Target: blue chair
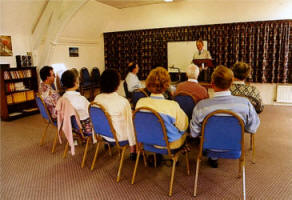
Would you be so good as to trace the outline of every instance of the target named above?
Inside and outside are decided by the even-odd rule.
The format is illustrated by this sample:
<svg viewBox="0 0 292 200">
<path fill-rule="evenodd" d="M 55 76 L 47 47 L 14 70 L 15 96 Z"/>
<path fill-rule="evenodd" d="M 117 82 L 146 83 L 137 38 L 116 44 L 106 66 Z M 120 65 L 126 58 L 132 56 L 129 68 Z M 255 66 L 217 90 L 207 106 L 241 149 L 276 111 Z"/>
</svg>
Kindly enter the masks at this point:
<svg viewBox="0 0 292 200">
<path fill-rule="evenodd" d="M 94 168 L 100 145 L 102 143 L 108 144 L 110 150 L 110 146 L 116 146 L 121 154 L 119 169 L 118 168 L 117 182 L 121 181 L 120 180 L 123 164 L 125 152 L 127 148 L 129 145 L 128 141 L 118 141 L 115 128 L 113 127 L 111 118 L 104 107 L 101 105 L 97 103 L 94 102 L 89 105 L 89 112 L 95 133 L 99 135 L 96 150 L 93 161 L 91 166 L 91 170 L 95 169 Z M 100 136 L 105 136 L 111 138 L 115 140 L 114 142 L 108 141 Z"/>
<path fill-rule="evenodd" d="M 182 109 L 186 114 L 187 115 L 189 120 L 191 120 L 192 116 L 192 113 L 194 108 L 196 104 L 196 100 L 192 97 L 192 95 L 186 92 L 179 92 L 181 93 L 177 93 L 173 98 L 179 104 Z"/>
<path fill-rule="evenodd" d="M 40 95 L 38 93 L 35 98 L 36 99 L 36 103 L 40 111 L 42 117 L 47 124 L 47 125 L 43 133 L 41 140 L 40 145 L 43 145 L 47 132 L 48 127 L 51 125 L 55 126 L 57 130 L 56 133 L 53 144 L 52 149 L 52 153 L 56 152 L 55 151 L 56 146 L 58 137 L 58 133 L 57 122 L 52 120 L 51 116 L 44 101 Z"/>
<path fill-rule="evenodd" d="M 165 126 L 164 122 L 159 113 L 152 109 L 147 107 L 142 107 L 135 110 L 133 116 L 133 120 L 135 129 L 135 133 L 137 152 L 137 156 L 132 178 L 132 184 L 134 184 L 137 169 L 139 161 L 140 154 L 146 151 L 156 153 L 167 155 L 172 159 L 173 163 L 172 167 L 171 178 L 169 188 L 169 196 L 172 196 L 172 192 L 176 163 L 178 160 L 180 153 L 184 152 L 184 148 L 185 144 L 180 147 L 176 149 L 171 149 L 168 140 L 167 132 Z M 188 152 L 185 152 L 186 158 L 186 162 L 187 172 L 188 176 L 190 172 L 189 167 Z"/>
<path fill-rule="evenodd" d="M 88 150 L 88 148 L 90 141 L 91 141 L 93 145 L 93 141 L 92 134 L 84 134 L 81 127 L 78 126 L 77 120 L 75 116 L 71 116 L 71 120 L 72 128 L 73 137 L 77 138 L 80 144 L 83 144 L 83 141 L 86 141 L 85 149 L 84 151 L 82 160 L 81 164 L 81 168 L 83 168 L 85 164 L 86 159 Z M 69 142 L 67 142 L 65 148 L 63 155 L 63 158 L 65 158 L 67 154 L 69 147 Z"/>
<path fill-rule="evenodd" d="M 80 92 L 83 96 L 84 95 L 84 91 L 89 90 L 90 94 L 90 97 L 88 98 L 92 98 L 93 94 L 92 95 L 92 90 L 93 84 L 92 84 L 90 75 L 88 69 L 86 67 L 82 67 L 84 68 L 81 68 L 80 73 Z"/>
<path fill-rule="evenodd" d="M 124 80 L 123 85 L 125 94 L 127 99 L 131 101 L 132 97 L 132 93 L 130 91 L 129 93 L 128 86 L 126 80 Z"/>
<path fill-rule="evenodd" d="M 149 96 L 145 91 L 144 89 L 140 88 L 138 89 L 137 89 L 133 92 L 132 97 L 132 102 L 133 108 L 135 108 L 137 103 L 140 98 L 148 97 Z"/>
<path fill-rule="evenodd" d="M 206 116 L 202 124 L 202 134 L 200 143 L 200 147 L 197 159 L 196 168 L 195 182 L 194 187 L 194 196 L 198 195 L 197 194 L 197 190 L 198 176 L 202 152 L 205 151 L 208 157 L 213 157 L 229 159 L 239 159 L 239 178 L 242 172 L 242 189 L 243 199 L 246 200 L 245 187 L 245 162 L 244 139 L 244 124 L 242 119 L 236 114 L 230 111 L 226 110 L 218 110 L 213 112 Z"/>
</svg>

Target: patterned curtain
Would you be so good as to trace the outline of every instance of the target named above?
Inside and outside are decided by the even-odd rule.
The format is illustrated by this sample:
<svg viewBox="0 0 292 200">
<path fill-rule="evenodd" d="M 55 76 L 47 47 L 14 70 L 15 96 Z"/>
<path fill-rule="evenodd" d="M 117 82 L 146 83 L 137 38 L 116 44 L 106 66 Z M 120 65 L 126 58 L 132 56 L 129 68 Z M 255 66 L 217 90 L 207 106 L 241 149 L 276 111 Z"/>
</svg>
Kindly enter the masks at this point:
<svg viewBox="0 0 292 200">
<path fill-rule="evenodd" d="M 268 21 L 207 25 L 183 27 L 164 28 L 132 31 L 104 33 L 105 53 L 105 60 L 106 68 L 117 68 L 125 77 L 128 62 L 134 60 L 140 65 L 140 70 L 139 75 L 140 79 L 145 79 L 153 67 L 158 66 L 162 66 L 167 67 L 167 42 L 174 41 L 194 41 L 200 38 L 208 42 L 208 48 L 214 61 L 214 65 L 224 65 L 230 68 L 236 61 L 242 61 L 250 64 L 252 68 L 250 81 L 254 82 L 269 83 L 283 83 L 292 82 L 292 20 L 278 20 L 274 21 Z"/>
</svg>

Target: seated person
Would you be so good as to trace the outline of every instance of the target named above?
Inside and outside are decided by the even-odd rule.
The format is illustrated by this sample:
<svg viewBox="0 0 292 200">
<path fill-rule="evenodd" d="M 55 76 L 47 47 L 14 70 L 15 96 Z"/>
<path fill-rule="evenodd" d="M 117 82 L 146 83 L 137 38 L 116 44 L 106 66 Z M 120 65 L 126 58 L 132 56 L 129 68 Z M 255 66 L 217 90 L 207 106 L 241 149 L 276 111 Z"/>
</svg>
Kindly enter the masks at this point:
<svg viewBox="0 0 292 200">
<path fill-rule="evenodd" d="M 188 127 L 188 117 L 180 107 L 178 103 L 172 100 L 167 100 L 162 94 L 169 88 L 170 82 L 170 77 L 166 69 L 162 67 L 157 67 L 151 71 L 146 80 L 146 87 L 151 93 L 150 97 L 141 98 L 137 103 L 136 108 L 144 107 L 148 107 L 153 109 L 159 113 L 163 119 L 166 127 L 170 148 L 174 149 L 180 147 L 185 142 L 186 136 L 185 132 Z"/>
<path fill-rule="evenodd" d="M 115 70 L 111 69 L 106 69 L 102 74 L 100 78 L 100 87 L 101 93 L 95 97 L 94 102 L 102 105 L 106 110 L 111 117 L 113 126 L 116 131 L 118 140 L 123 141 L 128 140 L 131 152 L 130 157 L 131 160 L 135 160 L 136 155 L 135 150 L 135 146 L 136 142 L 135 139 L 133 123 L 132 118 L 132 112 L 130 104 L 128 100 L 122 96 L 118 95 L 117 90 L 119 86 L 121 79 L 119 72 Z M 116 141 L 113 138 L 103 137 L 107 140 L 112 142 Z"/>
<path fill-rule="evenodd" d="M 196 101 L 196 103 L 203 99 L 205 99 L 209 97 L 207 90 L 202 86 L 199 84 L 197 79 L 199 75 L 200 72 L 198 67 L 196 65 L 192 64 L 188 66 L 186 70 L 186 74 L 188 78 L 188 80 L 180 83 L 178 84 L 175 92 L 174 95 L 178 94 L 180 92 L 186 92 L 192 95 L 192 96 Z"/>
<path fill-rule="evenodd" d="M 134 62 L 132 62 L 128 64 L 129 71 L 125 79 L 126 83 L 127 83 L 128 89 L 129 92 L 133 92 L 136 89 L 142 88 L 141 82 L 139 80 L 137 74 L 139 70 L 139 65 Z"/>
<path fill-rule="evenodd" d="M 78 114 L 79 116 L 82 127 L 82 132 L 86 135 L 91 135 L 92 131 L 92 127 L 91 122 L 88 111 L 89 101 L 77 91 L 79 87 L 79 80 L 77 74 L 75 73 L 71 70 L 67 70 L 62 74 L 61 81 L 62 84 L 65 89 L 65 92 L 63 96 L 64 97 L 68 99 Z"/>
<path fill-rule="evenodd" d="M 55 79 L 55 75 L 52 67 L 50 66 L 44 66 L 40 71 L 40 77 L 42 81 L 43 82 L 40 83 L 39 92 L 45 103 L 53 121 L 56 121 L 57 117 L 57 112 L 55 108 L 58 100 L 60 96 L 58 93 L 52 86 L 54 83 Z"/>
<path fill-rule="evenodd" d="M 233 72 L 225 66 L 218 66 L 214 71 L 211 77 L 211 83 L 215 93 L 213 98 L 201 100 L 194 108 L 191 123 L 190 121 L 191 136 L 195 138 L 199 136 L 201 132 L 201 126 L 204 119 L 208 114 L 214 111 L 221 109 L 225 110 L 229 110 L 239 115 L 242 119 L 244 123 L 245 127 L 245 131 L 254 134 L 257 130 L 259 126 L 260 122 L 259 118 L 254 108 L 247 98 L 235 96 L 232 96 L 229 89 L 232 83 L 233 79 Z M 209 158 L 208 161 L 211 166 L 215 168 L 218 166 L 216 158 Z"/>
<path fill-rule="evenodd" d="M 232 95 L 239 96 L 247 97 L 250 101 L 254 107 L 257 113 L 261 113 L 263 111 L 264 107 L 260 94 L 260 93 L 256 87 L 250 85 L 246 85 L 244 81 L 249 75 L 251 70 L 250 66 L 246 63 L 242 62 L 238 62 L 233 65 L 232 70 L 234 74 L 234 81 L 230 88 Z"/>
</svg>

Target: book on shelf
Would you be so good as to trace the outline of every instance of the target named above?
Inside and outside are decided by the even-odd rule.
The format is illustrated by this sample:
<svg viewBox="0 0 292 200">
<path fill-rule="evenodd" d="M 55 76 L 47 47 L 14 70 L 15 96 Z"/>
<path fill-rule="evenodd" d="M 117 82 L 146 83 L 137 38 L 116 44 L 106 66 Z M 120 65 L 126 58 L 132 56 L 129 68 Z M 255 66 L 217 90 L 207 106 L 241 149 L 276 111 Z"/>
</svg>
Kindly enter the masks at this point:
<svg viewBox="0 0 292 200">
<path fill-rule="evenodd" d="M 10 80 L 10 78 L 11 80 L 10 75 L 8 71 L 4 71 L 4 80 Z"/>
<path fill-rule="evenodd" d="M 12 95 L 14 104 L 15 103 L 19 103 L 27 101 L 26 100 L 26 92 L 17 92 L 19 93 L 13 93 Z"/>
<path fill-rule="evenodd" d="M 13 104 L 13 100 L 12 95 L 8 95 L 6 97 L 7 99 L 7 103 L 8 105 Z"/>
<path fill-rule="evenodd" d="M 26 91 L 26 98 L 27 102 L 28 100 L 32 100 L 35 99 L 35 95 L 33 90 L 28 90 L 30 91 Z"/>
<path fill-rule="evenodd" d="M 33 112 L 38 110 L 38 108 L 37 107 L 33 107 L 35 108 L 23 109 L 23 112 Z"/>
<path fill-rule="evenodd" d="M 9 113 L 9 117 L 14 117 L 15 116 L 22 115 L 22 112 L 12 112 L 14 113 Z"/>
</svg>

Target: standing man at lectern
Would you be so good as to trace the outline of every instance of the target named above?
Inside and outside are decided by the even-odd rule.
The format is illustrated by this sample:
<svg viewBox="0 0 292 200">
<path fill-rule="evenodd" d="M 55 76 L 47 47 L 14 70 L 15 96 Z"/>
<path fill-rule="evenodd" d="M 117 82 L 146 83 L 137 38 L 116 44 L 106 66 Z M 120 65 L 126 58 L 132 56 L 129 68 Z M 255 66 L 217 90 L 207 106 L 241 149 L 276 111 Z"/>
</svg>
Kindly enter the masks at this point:
<svg viewBox="0 0 292 200">
<path fill-rule="evenodd" d="M 200 74 L 198 80 L 199 81 L 206 81 L 210 80 L 209 73 L 210 70 L 208 65 L 200 61 L 207 60 L 211 60 L 212 58 L 209 51 L 205 49 L 203 49 L 204 45 L 202 40 L 200 39 L 196 41 L 196 46 L 198 51 L 195 52 L 193 58 L 193 63 L 199 66 L 200 70 Z"/>
</svg>

